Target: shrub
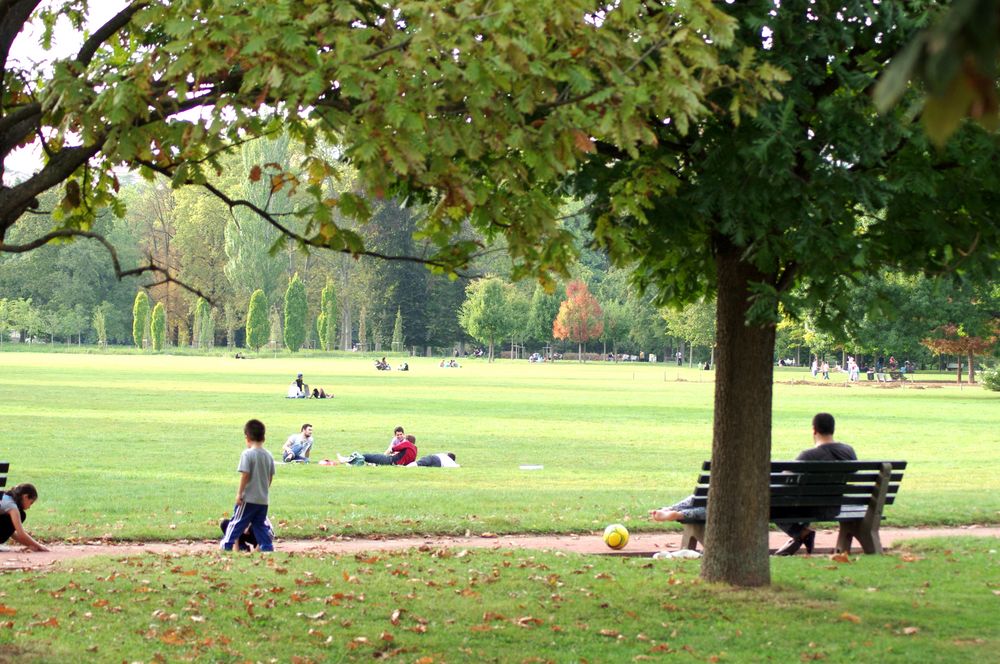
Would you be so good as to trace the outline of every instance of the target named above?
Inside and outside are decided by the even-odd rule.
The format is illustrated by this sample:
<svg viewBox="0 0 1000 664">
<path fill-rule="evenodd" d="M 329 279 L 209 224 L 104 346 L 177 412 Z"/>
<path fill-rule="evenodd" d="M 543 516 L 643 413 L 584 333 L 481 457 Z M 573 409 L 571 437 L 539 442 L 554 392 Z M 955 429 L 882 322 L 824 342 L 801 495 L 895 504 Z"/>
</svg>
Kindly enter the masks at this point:
<svg viewBox="0 0 1000 664">
<path fill-rule="evenodd" d="M 992 391 L 1000 391 L 1000 368 L 993 368 L 982 371 L 979 376 L 980 384 L 985 388 Z"/>
</svg>

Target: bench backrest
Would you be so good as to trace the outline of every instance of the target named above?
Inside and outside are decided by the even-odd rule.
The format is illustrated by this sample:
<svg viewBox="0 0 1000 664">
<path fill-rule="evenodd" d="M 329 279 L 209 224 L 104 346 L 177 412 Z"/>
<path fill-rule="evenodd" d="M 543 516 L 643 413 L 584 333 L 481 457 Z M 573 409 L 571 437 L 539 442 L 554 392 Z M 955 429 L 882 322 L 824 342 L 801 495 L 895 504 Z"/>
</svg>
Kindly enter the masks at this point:
<svg viewBox="0 0 1000 664">
<path fill-rule="evenodd" d="M 863 519 L 870 507 L 880 513 L 883 505 L 893 503 L 906 465 L 906 461 L 773 461 L 770 470 L 770 500 L 772 521 L 793 521 Z M 703 465 L 694 494 L 696 506 L 707 506 L 711 465 L 707 460 Z"/>
<path fill-rule="evenodd" d="M 9 462 L 4 461 L 0 461 L 0 489 L 6 486 L 7 479 L 7 475 L 9 470 Z"/>
</svg>

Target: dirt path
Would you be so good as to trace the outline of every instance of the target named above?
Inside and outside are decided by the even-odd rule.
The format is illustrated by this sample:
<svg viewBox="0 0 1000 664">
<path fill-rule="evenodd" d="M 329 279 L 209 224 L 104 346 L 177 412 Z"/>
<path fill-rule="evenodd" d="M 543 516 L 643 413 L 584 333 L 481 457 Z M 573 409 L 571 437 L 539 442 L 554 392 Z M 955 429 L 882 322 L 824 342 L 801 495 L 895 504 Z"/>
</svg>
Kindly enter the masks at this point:
<svg viewBox="0 0 1000 664">
<path fill-rule="evenodd" d="M 370 539 L 336 538 L 313 540 L 276 540 L 275 547 L 278 552 L 344 553 L 415 548 L 477 548 L 555 550 L 585 554 L 609 554 L 649 556 L 657 551 L 676 551 L 680 543 L 680 532 L 633 534 L 627 547 L 616 553 L 604 545 L 599 534 L 479 537 L 446 537 Z M 205 553 L 215 551 L 219 543 L 215 540 L 195 541 L 182 540 L 170 542 L 130 543 L 114 544 L 96 542 L 88 544 L 54 545 L 49 553 L 26 552 L 21 547 L 0 547 L 0 572 L 7 570 L 42 568 L 59 562 L 103 555 L 120 556 L 133 556 L 145 553 L 177 554 Z M 945 528 L 881 529 L 883 547 L 890 548 L 898 541 L 917 538 L 936 537 L 983 536 L 1000 538 L 1000 527 L 971 526 L 959 528 Z M 826 554 L 832 552 L 836 539 L 836 530 L 820 530 L 817 535 L 816 552 Z M 779 547 L 787 539 L 782 533 L 772 532 L 770 538 L 771 549 Z"/>
</svg>

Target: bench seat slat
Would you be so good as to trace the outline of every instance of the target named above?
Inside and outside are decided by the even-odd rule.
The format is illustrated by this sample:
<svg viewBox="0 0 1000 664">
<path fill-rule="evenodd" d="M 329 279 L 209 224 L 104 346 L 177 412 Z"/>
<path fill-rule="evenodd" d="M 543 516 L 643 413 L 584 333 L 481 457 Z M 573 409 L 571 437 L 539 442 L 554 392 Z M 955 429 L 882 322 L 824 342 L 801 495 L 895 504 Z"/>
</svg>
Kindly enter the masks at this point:
<svg viewBox="0 0 1000 664">
<path fill-rule="evenodd" d="M 839 508 L 846 505 L 868 506 L 872 499 L 864 496 L 854 497 L 848 496 L 832 498 L 827 497 L 799 496 L 797 497 L 774 497 L 771 501 L 771 507 L 783 507 L 806 506 L 813 508 L 824 507 Z M 692 500 L 694 507 L 707 507 L 708 498 L 697 496 Z M 885 504 L 893 504 L 894 500 L 888 497 Z"/>
<path fill-rule="evenodd" d="M 822 496 L 841 496 L 846 495 L 867 496 L 874 495 L 880 488 L 876 485 L 846 485 L 842 484 L 824 485 L 770 485 L 770 496 L 795 496 L 799 495 Z M 695 496 L 708 496 L 709 486 L 697 486 L 694 492 Z M 898 492 L 899 484 L 889 484 L 887 491 L 887 495 L 894 495 Z"/>
<path fill-rule="evenodd" d="M 825 470 L 846 469 L 850 471 L 880 471 L 883 463 L 889 463 L 894 471 L 901 471 L 906 469 L 907 461 L 897 461 L 771 461 L 771 472 L 796 471 L 821 472 Z M 710 471 L 711 461 L 704 461 L 701 468 L 702 471 Z"/>
</svg>

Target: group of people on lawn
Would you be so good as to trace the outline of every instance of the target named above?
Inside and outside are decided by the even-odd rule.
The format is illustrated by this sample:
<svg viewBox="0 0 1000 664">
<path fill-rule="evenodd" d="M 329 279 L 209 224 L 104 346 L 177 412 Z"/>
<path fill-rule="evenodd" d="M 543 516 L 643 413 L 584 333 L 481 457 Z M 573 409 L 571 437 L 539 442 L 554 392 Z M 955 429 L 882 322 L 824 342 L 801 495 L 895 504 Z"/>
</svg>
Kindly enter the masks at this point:
<svg viewBox="0 0 1000 664">
<path fill-rule="evenodd" d="M 304 384 L 303 374 L 299 373 L 295 379 L 290 384 L 287 391 L 286 398 L 304 399 L 305 398 L 316 398 L 331 399 L 335 397 L 332 393 L 327 393 L 322 387 L 313 388 L 311 392 L 308 384 Z"/>
<path fill-rule="evenodd" d="M 381 453 L 367 453 L 355 452 L 348 456 L 337 455 L 336 462 L 325 459 L 321 465 L 369 465 L 384 466 L 389 465 L 431 467 L 458 467 L 455 454 L 450 452 L 433 454 L 417 458 L 416 436 L 406 434 L 403 426 L 398 426 L 394 431 L 394 435 L 385 451 Z M 313 444 L 313 424 L 306 423 L 301 426 L 300 432 L 289 436 L 282 448 L 282 463 L 310 463 Z"/>
<path fill-rule="evenodd" d="M 275 463 L 271 454 L 264 449 L 265 425 L 253 418 L 244 427 L 246 449 L 242 452 L 237 470 L 241 474 L 232 517 L 219 523 L 224 535 L 219 546 L 224 550 L 231 550 L 235 545 L 241 550 L 273 551 L 273 528 L 268 518 L 269 488 L 275 473 Z M 402 426 L 398 426 L 385 453 L 353 453 L 349 458 L 337 454 L 338 460 L 328 464 L 422 466 L 429 467 L 458 467 L 454 453 L 433 454 L 418 459 L 414 436 L 406 435 Z M 313 444 L 313 425 L 305 423 L 299 433 L 290 435 L 282 448 L 282 460 L 286 463 L 309 463 Z M 357 459 L 364 459 L 360 464 L 353 463 Z"/>
<path fill-rule="evenodd" d="M 219 546 L 224 550 L 231 550 L 235 545 L 241 550 L 273 551 L 273 528 L 268 518 L 269 491 L 275 472 L 274 458 L 264 447 L 266 426 L 258 419 L 250 419 L 244 427 L 246 449 L 241 454 L 237 469 L 240 475 L 232 518 L 221 521 L 223 536 Z M 337 454 L 338 460 L 329 464 L 418 466 L 431 467 L 457 467 L 455 454 L 449 453 L 433 454 L 418 458 L 415 436 L 405 434 L 403 426 L 397 426 L 385 453 L 354 453 L 346 458 Z M 7 492 L 0 493 L 0 545 L 12 538 L 30 550 L 47 551 L 46 547 L 28 534 L 23 527 L 27 511 L 39 497 L 33 484 L 22 483 Z M 818 413 L 812 420 L 814 446 L 801 452 L 795 459 L 801 461 L 845 461 L 858 459 L 852 447 L 834 440 L 835 420 L 830 413 Z M 704 521 L 706 517 L 705 507 L 695 507 L 692 495 L 670 506 L 650 510 L 649 516 L 655 521 Z M 286 463 L 309 462 L 313 444 L 313 426 L 307 423 L 302 426 L 299 433 L 289 436 L 282 448 L 282 460 Z M 808 552 L 812 553 L 816 533 L 808 523 L 778 524 L 790 538 L 774 555 L 784 556 L 793 555 L 804 546 Z"/>
</svg>

